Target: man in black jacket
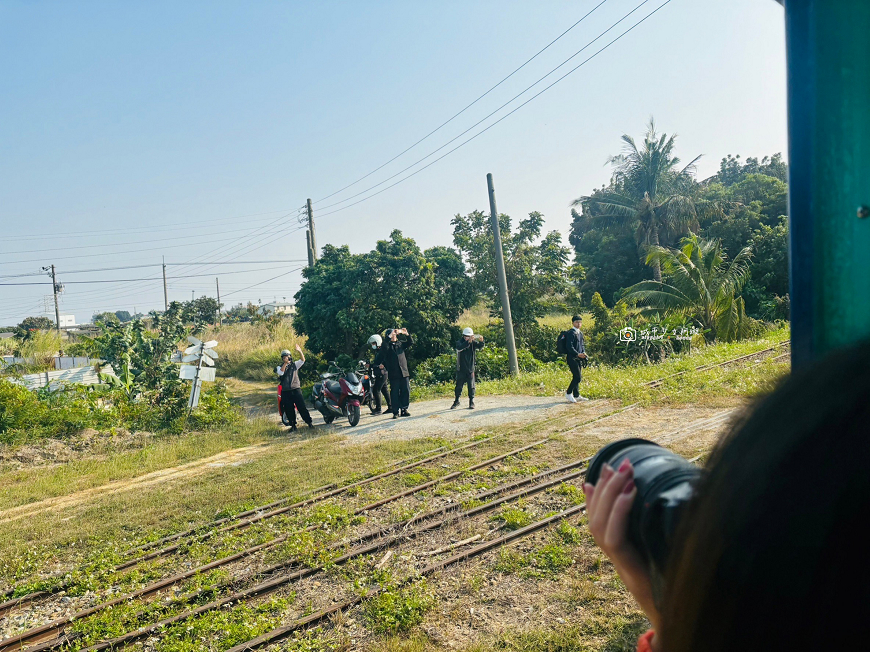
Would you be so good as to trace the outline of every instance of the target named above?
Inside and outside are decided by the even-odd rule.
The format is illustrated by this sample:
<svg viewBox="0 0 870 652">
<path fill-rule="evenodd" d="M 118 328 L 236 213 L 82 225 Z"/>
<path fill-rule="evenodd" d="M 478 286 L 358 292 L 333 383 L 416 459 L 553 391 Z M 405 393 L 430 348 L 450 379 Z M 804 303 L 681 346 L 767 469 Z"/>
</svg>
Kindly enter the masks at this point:
<svg viewBox="0 0 870 652">
<path fill-rule="evenodd" d="M 464 385 L 468 384 L 469 409 L 474 409 L 476 352 L 484 347 L 483 336 L 475 336 L 472 329 L 468 327 L 463 330 L 462 337 L 456 345 L 457 353 L 457 363 L 455 393 L 455 399 L 450 409 L 454 409 L 459 406 L 459 401 Z"/>
<path fill-rule="evenodd" d="M 400 329 L 388 329 L 385 333 L 387 340 L 382 346 L 374 363 L 387 373 L 390 386 L 390 403 L 394 418 L 411 416 L 408 410 L 410 399 L 410 393 L 409 374 L 405 352 L 412 346 L 413 341 L 406 328 Z M 398 334 L 404 334 L 407 338 L 403 342 L 398 341 Z"/>
<path fill-rule="evenodd" d="M 301 390 L 301 385 L 298 370 L 305 362 L 305 357 L 300 346 L 296 344 L 296 350 L 300 353 L 301 359 L 294 362 L 290 350 L 283 350 L 281 354 L 283 363 L 276 368 L 276 372 L 280 378 L 282 411 L 286 414 L 291 423 L 290 432 L 297 431 L 295 406 L 303 420 L 307 423 L 309 427 L 314 427 L 312 419 L 307 409 Z"/>
<path fill-rule="evenodd" d="M 387 379 L 381 367 L 373 363 L 367 366 L 369 366 L 371 380 L 370 387 L 372 394 L 374 406 L 373 415 L 380 415 L 382 412 L 382 395 L 387 411 L 391 411 L 389 394 L 387 388 Z M 376 360 L 384 341 L 379 334 L 374 334 L 367 340 L 374 354 Z"/>
<path fill-rule="evenodd" d="M 578 315 L 574 315 L 572 319 L 573 324 L 573 328 L 567 332 L 565 340 L 565 347 L 567 352 L 566 359 L 567 363 L 572 374 L 572 379 L 566 391 L 566 400 L 572 403 L 589 400 L 579 394 L 579 384 L 582 379 L 581 364 L 581 360 L 586 359 L 584 336 L 580 330 L 582 322 L 582 317 Z"/>
</svg>

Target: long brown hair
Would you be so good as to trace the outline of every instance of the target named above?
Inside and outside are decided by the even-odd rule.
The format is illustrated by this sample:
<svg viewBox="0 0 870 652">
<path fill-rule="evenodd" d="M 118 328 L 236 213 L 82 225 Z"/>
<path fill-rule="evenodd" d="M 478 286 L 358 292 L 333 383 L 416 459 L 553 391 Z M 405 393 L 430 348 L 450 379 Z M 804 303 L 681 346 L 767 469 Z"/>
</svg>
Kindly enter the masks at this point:
<svg viewBox="0 0 870 652">
<path fill-rule="evenodd" d="M 713 452 L 694 504 L 683 521 L 670 563 L 662 606 L 661 647 L 665 652 L 745 652 L 781 650 L 827 650 L 870 649 L 870 632 L 865 632 L 870 614 L 870 552 L 865 533 L 870 527 L 870 342 L 836 354 L 813 367 L 790 377 L 776 391 L 758 403 Z"/>
</svg>

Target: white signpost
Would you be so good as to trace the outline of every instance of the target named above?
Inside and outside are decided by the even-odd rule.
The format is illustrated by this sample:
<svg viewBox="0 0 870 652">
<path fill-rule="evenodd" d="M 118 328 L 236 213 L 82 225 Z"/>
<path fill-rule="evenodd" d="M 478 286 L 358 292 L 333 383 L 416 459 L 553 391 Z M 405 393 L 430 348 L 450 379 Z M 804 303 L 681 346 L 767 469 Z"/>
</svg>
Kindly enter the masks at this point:
<svg viewBox="0 0 870 652">
<path fill-rule="evenodd" d="M 215 382 L 215 360 L 219 356 L 215 350 L 218 341 L 212 340 L 204 342 L 190 335 L 187 341 L 192 345 L 185 349 L 183 357 L 174 356 L 172 360 L 184 363 L 196 363 L 195 365 L 189 364 L 180 365 L 179 377 L 183 380 L 189 380 L 193 381 L 188 407 L 192 409 L 198 406 L 202 382 Z"/>
</svg>

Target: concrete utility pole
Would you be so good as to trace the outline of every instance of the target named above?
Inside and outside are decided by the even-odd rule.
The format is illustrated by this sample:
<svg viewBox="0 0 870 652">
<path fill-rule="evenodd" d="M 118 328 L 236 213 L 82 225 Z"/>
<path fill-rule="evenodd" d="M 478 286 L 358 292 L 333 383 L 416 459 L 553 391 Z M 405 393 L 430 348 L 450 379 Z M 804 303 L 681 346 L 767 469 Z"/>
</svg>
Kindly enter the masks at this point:
<svg viewBox="0 0 870 652">
<path fill-rule="evenodd" d="M 310 230 L 306 230 L 306 241 L 308 261 L 308 266 L 311 267 L 314 265 L 314 253 L 311 242 L 311 234 Z"/>
<path fill-rule="evenodd" d="M 870 3 L 865 0 L 785 0 L 788 83 L 789 139 L 789 229 L 792 362 L 795 369 L 803 368 L 832 350 L 847 346 L 870 336 L 870 140 L 870 122 L 867 118 L 870 101 Z"/>
<path fill-rule="evenodd" d="M 307 210 L 310 238 L 310 246 L 312 253 L 312 265 L 317 261 L 317 251 L 315 227 L 313 213 L 312 201 L 309 197 L 307 200 Z"/>
<path fill-rule="evenodd" d="M 500 299 L 502 306 L 510 368 L 510 372 L 515 377 L 519 375 L 519 371 L 509 298 L 506 277 L 497 208 L 492 174 L 490 172 L 487 176 L 488 191 L 491 213 L 491 226 L 493 233 L 497 273 Z"/>
<path fill-rule="evenodd" d="M 163 275 L 164 302 L 164 307 L 166 312 L 168 309 L 168 296 L 167 285 L 166 270 L 165 257 L 163 257 L 162 271 Z"/>
<path fill-rule="evenodd" d="M 218 325 L 221 327 L 222 323 L 221 307 L 220 300 L 219 280 L 216 276 L 216 284 L 217 300 L 218 306 L 217 311 Z"/>
<path fill-rule="evenodd" d="M 53 263 L 51 266 L 51 271 L 53 290 L 56 321 L 56 330 L 58 334 L 60 334 L 58 292 L 57 293 L 58 284 L 57 286 L 55 267 Z"/>
</svg>

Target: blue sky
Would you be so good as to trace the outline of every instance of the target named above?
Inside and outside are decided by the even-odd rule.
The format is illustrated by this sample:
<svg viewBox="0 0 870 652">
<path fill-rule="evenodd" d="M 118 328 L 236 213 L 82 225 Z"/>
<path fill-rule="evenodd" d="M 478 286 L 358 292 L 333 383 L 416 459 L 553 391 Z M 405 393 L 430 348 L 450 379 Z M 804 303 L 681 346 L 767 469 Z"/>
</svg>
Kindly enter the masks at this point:
<svg viewBox="0 0 870 652">
<path fill-rule="evenodd" d="M 65 287 L 60 310 L 86 322 L 95 311 L 163 308 L 159 266 L 75 274 L 86 269 L 199 261 L 240 262 L 230 265 L 169 267 L 169 300 L 214 293 L 214 277 L 219 276 L 224 303 L 291 298 L 301 279 L 295 263 L 253 265 L 245 261 L 305 259 L 305 238 L 295 217 L 308 196 L 315 200 L 319 244 L 348 244 L 354 252 L 367 250 L 397 227 L 424 247 L 451 243 L 451 216 L 487 207 L 486 172 L 495 176 L 499 210 L 518 219 L 536 209 L 567 238 L 571 200 L 608 181 L 607 156 L 619 153 L 622 132 L 640 136 L 651 115 L 662 131 L 679 133 L 678 150 L 685 161 L 703 153 L 698 176 L 712 175 L 724 155 L 762 156 L 786 150 L 785 63 L 782 8 L 772 0 L 674 0 L 625 37 L 500 124 L 412 178 L 364 202 L 328 216 L 326 206 L 382 181 L 444 144 L 537 80 L 635 8 L 642 0 L 607 0 L 576 28 L 471 109 L 393 163 L 338 196 L 316 202 L 383 164 L 468 104 L 596 6 L 600 0 L 538 2 L 3 2 L 0 8 L 0 234 L 0 283 L 46 281 L 42 276 L 23 276 L 53 262 Z M 14 324 L 29 314 L 43 314 L 50 285 L 0 286 L 0 325 Z M 651 0 L 546 83 L 585 58 L 664 2 Z M 543 83 L 481 125 L 480 130 L 543 87 Z M 150 279 L 97 284 L 75 284 L 76 280 Z M 472 131 L 423 165 L 476 132 Z"/>
</svg>

